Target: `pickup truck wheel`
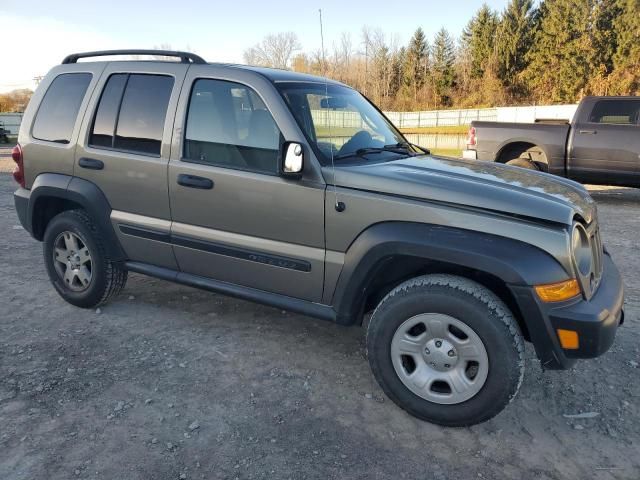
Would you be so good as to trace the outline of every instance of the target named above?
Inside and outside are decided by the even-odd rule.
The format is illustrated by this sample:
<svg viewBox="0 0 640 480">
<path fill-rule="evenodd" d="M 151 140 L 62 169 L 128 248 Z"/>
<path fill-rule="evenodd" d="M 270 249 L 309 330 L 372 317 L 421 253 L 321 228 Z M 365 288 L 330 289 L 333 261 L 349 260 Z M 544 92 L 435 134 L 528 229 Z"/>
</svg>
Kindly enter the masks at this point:
<svg viewBox="0 0 640 480">
<path fill-rule="evenodd" d="M 541 170 L 538 165 L 534 162 L 524 158 L 518 158 L 507 161 L 506 164 L 523 168 L 540 171 Z"/>
<path fill-rule="evenodd" d="M 516 395 L 524 375 L 524 342 L 517 323 L 504 303 L 494 294 L 479 284 L 468 279 L 451 275 L 438 274 L 419 277 L 405 282 L 394 289 L 381 301 L 371 318 L 367 333 L 367 353 L 374 376 L 388 397 L 412 415 L 430 422 L 448 426 L 466 426 L 482 422 L 498 414 Z"/>
<path fill-rule="evenodd" d="M 63 299 L 77 307 L 92 308 L 104 303 L 112 296 L 120 292 L 126 283 L 127 273 L 120 264 L 110 261 L 107 256 L 102 238 L 92 220 L 84 210 L 69 210 L 59 214 L 50 221 L 45 231 L 43 242 L 43 251 L 46 268 L 52 284 Z"/>
</svg>

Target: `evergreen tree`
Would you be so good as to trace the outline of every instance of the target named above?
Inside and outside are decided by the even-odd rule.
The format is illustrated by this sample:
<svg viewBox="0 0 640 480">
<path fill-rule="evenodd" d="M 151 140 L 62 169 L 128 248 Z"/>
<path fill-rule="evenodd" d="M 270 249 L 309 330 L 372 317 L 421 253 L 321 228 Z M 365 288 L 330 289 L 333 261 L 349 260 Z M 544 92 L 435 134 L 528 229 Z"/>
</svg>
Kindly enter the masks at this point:
<svg viewBox="0 0 640 480">
<path fill-rule="evenodd" d="M 498 17 L 496 13 L 489 8 L 487 4 L 483 4 L 474 17 L 469 22 L 463 31 L 462 37 L 463 43 L 463 48 L 467 48 L 471 59 L 471 74 L 473 78 L 481 78 L 484 74 L 488 62 L 492 59 L 494 52 L 496 30 L 498 25 Z"/>
<path fill-rule="evenodd" d="M 434 91 L 437 105 L 448 105 L 452 102 L 450 97 L 452 88 L 455 84 L 455 74 L 454 70 L 455 56 L 455 51 L 453 39 L 446 29 L 443 28 L 437 32 L 435 37 L 432 51 L 431 66 Z"/>
<path fill-rule="evenodd" d="M 422 28 L 417 28 L 409 43 L 404 60 L 403 73 L 404 83 L 409 89 L 415 102 L 418 97 L 418 93 L 425 83 L 428 73 L 428 68 L 429 46 Z"/>
<path fill-rule="evenodd" d="M 497 30 L 495 52 L 497 75 L 504 86 L 511 90 L 516 87 L 518 75 L 526 68 L 526 55 L 531 46 L 535 26 L 533 4 L 532 0 L 511 0 L 503 13 Z"/>
<path fill-rule="evenodd" d="M 613 20 L 613 29 L 616 33 L 616 48 L 613 58 L 613 73 L 610 79 L 610 94 L 635 95 L 640 95 L 640 0 L 618 0 L 617 4 L 620 13 Z"/>
<path fill-rule="evenodd" d="M 401 47 L 392 57 L 391 70 L 392 68 L 391 85 L 391 90 L 394 96 L 397 96 L 402 86 L 404 75 L 404 67 L 406 60 L 406 51 L 405 47 Z"/>
<path fill-rule="evenodd" d="M 592 23 L 591 35 L 592 45 L 592 53 L 589 61 L 592 68 L 592 71 L 588 89 L 590 93 L 598 95 L 607 95 L 609 88 L 609 76 L 613 70 L 614 56 L 617 49 L 618 33 L 614 28 L 614 21 L 622 12 L 618 0 L 597 0 L 594 6 L 591 23 Z"/>
<path fill-rule="evenodd" d="M 540 102 L 574 102 L 580 99 L 590 79 L 593 69 L 590 62 L 593 54 L 593 42 L 590 34 L 592 14 L 595 0 L 546 0 L 540 6 L 539 27 L 536 32 L 533 45 L 527 56 L 528 66 L 524 73 L 524 78 L 534 93 L 534 98 Z"/>
</svg>

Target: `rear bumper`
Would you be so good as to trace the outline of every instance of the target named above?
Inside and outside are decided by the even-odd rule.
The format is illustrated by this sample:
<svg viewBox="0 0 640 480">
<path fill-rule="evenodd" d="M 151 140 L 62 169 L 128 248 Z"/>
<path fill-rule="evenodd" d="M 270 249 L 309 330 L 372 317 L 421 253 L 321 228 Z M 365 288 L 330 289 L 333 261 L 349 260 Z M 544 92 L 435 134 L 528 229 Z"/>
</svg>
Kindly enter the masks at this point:
<svg viewBox="0 0 640 480">
<path fill-rule="evenodd" d="M 20 188 L 14 192 L 14 202 L 16 211 L 20 222 L 24 229 L 31 233 L 31 226 L 28 218 L 29 216 L 29 210 L 30 190 Z"/>
<path fill-rule="evenodd" d="M 474 150 L 467 149 L 462 151 L 462 158 L 464 159 L 471 160 L 475 160 L 479 157 L 477 157 L 477 152 L 478 151 Z"/>
<path fill-rule="evenodd" d="M 618 270 L 609 255 L 605 254 L 603 258 L 604 264 L 603 276 L 597 292 L 589 301 L 583 300 L 564 302 L 556 304 L 545 303 L 539 300 L 531 287 L 512 286 L 512 288 L 526 323 L 537 354 L 544 367 L 551 369 L 568 369 L 580 358 L 593 358 L 603 354 L 612 346 L 618 326 L 624 322 L 623 302 L 624 298 L 622 279 Z M 577 349 L 562 349 L 556 331 L 558 329 L 572 330 L 578 332 L 579 344 Z"/>
</svg>

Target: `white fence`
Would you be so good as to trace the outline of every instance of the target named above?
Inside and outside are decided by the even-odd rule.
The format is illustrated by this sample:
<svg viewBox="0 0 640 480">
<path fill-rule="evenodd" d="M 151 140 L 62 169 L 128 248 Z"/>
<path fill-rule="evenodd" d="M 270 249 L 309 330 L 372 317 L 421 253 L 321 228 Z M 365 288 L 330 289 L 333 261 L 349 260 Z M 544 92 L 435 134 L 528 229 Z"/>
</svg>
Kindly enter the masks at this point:
<svg viewBox="0 0 640 480">
<path fill-rule="evenodd" d="M 400 129 L 447 126 L 462 126 L 469 125 L 473 120 L 527 123 L 532 123 L 540 119 L 560 119 L 571 120 L 576 110 L 577 104 L 567 105 L 502 107 L 481 109 L 437 110 L 429 111 L 403 112 L 383 112 Z M 351 127 L 356 128 L 362 127 L 362 120 L 356 112 L 329 110 L 311 110 L 315 126 Z"/>
<path fill-rule="evenodd" d="M 435 110 L 431 111 L 403 112 L 385 112 L 386 116 L 399 128 L 413 128 L 447 126 L 465 126 L 476 120 L 525 123 L 532 123 L 539 119 L 562 119 L 571 120 L 577 108 L 577 104 L 571 105 L 533 106 L 504 107 L 480 109 Z M 351 128 L 359 128 L 363 127 L 363 121 L 357 112 L 330 110 L 312 110 L 312 116 L 316 126 L 324 127 L 329 126 Z M 17 135 L 22 117 L 22 113 L 0 113 L 0 124 L 12 134 Z"/>
<path fill-rule="evenodd" d="M 0 128 L 5 128 L 3 129 L 8 130 L 11 135 L 17 135 L 19 130 L 20 125 L 22 118 L 22 113 L 0 113 Z"/>
<path fill-rule="evenodd" d="M 572 105 L 535 106 L 519 107 L 501 107 L 496 109 L 497 113 L 496 120 L 502 122 L 533 123 L 537 120 L 542 119 L 572 120 L 578 105 L 573 103 Z"/>
<path fill-rule="evenodd" d="M 415 112 L 385 112 L 385 115 L 399 128 L 414 128 L 429 127 L 469 125 L 473 120 L 493 121 L 497 121 L 497 109 L 491 108 L 489 109 L 470 109 L 448 110 L 421 111 Z"/>
</svg>

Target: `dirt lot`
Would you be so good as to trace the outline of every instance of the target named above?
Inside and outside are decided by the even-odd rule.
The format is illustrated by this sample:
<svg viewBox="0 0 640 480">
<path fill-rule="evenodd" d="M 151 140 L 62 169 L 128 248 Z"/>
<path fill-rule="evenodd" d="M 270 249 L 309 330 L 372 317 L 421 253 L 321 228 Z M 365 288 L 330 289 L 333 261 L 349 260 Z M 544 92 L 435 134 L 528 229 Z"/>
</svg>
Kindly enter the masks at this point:
<svg viewBox="0 0 640 480">
<path fill-rule="evenodd" d="M 627 291 L 626 321 L 611 351 L 598 360 L 581 362 L 569 372 L 542 372 L 531 348 L 527 348 L 528 368 L 519 397 L 497 418 L 473 428 L 447 429 L 414 420 L 385 398 L 372 377 L 364 354 L 362 329 L 344 327 L 132 274 L 124 294 L 99 312 L 77 309 L 63 302 L 48 284 L 41 256 L 41 246 L 19 227 L 11 196 L 14 186 L 9 175 L 0 174 L 0 425 L 0 479 L 178 479 L 182 478 L 231 479 L 454 479 L 640 479 L 640 368 L 640 296 L 638 235 L 640 224 L 640 190 L 601 189 L 596 192 L 605 241 L 624 274 Z M 565 417 L 583 413 L 590 419 Z"/>
</svg>

